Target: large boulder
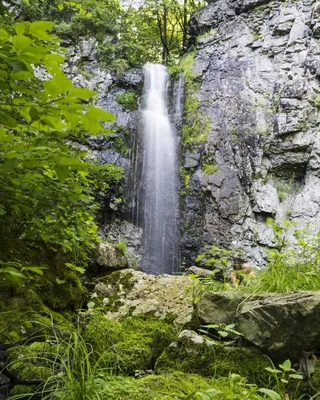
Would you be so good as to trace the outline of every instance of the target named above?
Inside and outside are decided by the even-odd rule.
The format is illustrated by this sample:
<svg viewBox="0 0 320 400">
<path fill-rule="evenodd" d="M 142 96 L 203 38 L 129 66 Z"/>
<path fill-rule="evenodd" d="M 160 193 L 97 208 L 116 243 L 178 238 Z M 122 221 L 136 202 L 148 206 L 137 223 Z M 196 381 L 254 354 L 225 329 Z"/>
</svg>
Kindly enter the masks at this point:
<svg viewBox="0 0 320 400">
<path fill-rule="evenodd" d="M 320 292 L 311 292 L 305 291 L 286 294 L 267 294 L 256 296 L 256 298 L 244 303 L 237 319 L 236 329 L 243 334 L 245 339 L 276 360 L 282 360 L 287 358 L 294 359 L 301 357 L 303 351 L 315 350 L 320 348 Z"/>
<path fill-rule="evenodd" d="M 182 326 L 191 322 L 193 314 L 193 310 L 194 296 L 196 281 L 188 277 L 164 275 L 157 276 L 148 274 L 130 269 L 116 272 L 104 278 L 102 278 L 95 288 L 93 299 L 100 299 L 106 310 L 106 317 L 111 319 L 118 320 L 128 315 L 153 315 L 158 318 L 172 320 L 174 324 Z"/>
<path fill-rule="evenodd" d="M 244 300 L 244 295 L 238 292 L 234 291 L 227 291 L 225 292 L 208 292 L 203 295 L 197 304 L 197 314 L 202 324 L 229 324 L 234 322 L 236 316 L 237 310 L 242 300 Z"/>
<path fill-rule="evenodd" d="M 232 291 L 224 292 L 209 292 L 204 294 L 198 302 L 196 312 L 199 319 L 203 325 L 214 324 L 226 324 L 235 323 L 235 330 L 242 334 L 241 339 L 245 345 L 253 345 L 276 361 L 282 361 L 288 358 L 297 360 L 307 352 L 320 349 L 320 292 L 303 291 L 286 294 L 269 293 L 250 296 Z"/>
</svg>

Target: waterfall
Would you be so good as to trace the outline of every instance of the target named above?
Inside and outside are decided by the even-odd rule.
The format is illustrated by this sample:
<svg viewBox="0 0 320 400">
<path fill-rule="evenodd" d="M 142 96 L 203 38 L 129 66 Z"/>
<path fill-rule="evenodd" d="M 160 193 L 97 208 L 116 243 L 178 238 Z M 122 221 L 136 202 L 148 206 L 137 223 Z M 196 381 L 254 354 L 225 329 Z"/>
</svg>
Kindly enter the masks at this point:
<svg viewBox="0 0 320 400">
<path fill-rule="evenodd" d="M 144 99 L 145 105 L 142 112 L 143 124 L 142 135 L 138 151 L 141 165 L 140 180 L 140 191 L 137 195 L 137 215 L 143 228 L 143 252 L 142 267 L 145 272 L 156 274 L 177 272 L 179 268 L 180 257 L 179 248 L 179 230 L 178 223 L 179 215 L 177 149 L 177 143 L 175 131 L 171 125 L 167 105 L 167 94 L 168 74 L 164 65 L 154 64 L 145 64 L 144 69 L 145 82 L 144 91 Z"/>
</svg>

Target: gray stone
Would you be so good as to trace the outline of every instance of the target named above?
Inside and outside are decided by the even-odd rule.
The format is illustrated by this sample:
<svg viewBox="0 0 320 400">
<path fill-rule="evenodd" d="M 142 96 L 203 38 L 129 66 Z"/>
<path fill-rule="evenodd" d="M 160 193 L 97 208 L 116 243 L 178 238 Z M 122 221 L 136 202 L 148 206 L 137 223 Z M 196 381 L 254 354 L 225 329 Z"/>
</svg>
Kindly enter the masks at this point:
<svg viewBox="0 0 320 400">
<path fill-rule="evenodd" d="M 205 325 L 208 324 L 229 324 L 234 322 L 237 314 L 237 310 L 239 305 L 244 299 L 244 295 L 240 293 L 231 291 L 229 292 L 208 292 L 203 295 L 200 300 L 197 304 L 196 311 L 197 315 L 200 319 L 201 323 Z"/>
<path fill-rule="evenodd" d="M 316 99 L 319 95 L 320 57 L 320 47 L 317 38 L 319 1 L 313 11 L 313 2 L 308 0 L 298 0 L 294 2 L 264 1 L 216 0 L 194 14 L 190 20 L 190 32 L 195 36 L 208 33 L 197 41 L 193 69 L 202 75 L 202 84 L 196 94 L 199 101 L 199 113 L 210 121 L 210 130 L 206 142 L 187 148 L 183 163 L 189 162 L 189 153 L 208 155 L 218 169 L 211 177 L 201 173 L 201 165 L 195 166 L 185 201 L 186 206 L 182 215 L 182 251 L 189 265 L 193 265 L 196 256 L 213 243 L 217 246 L 243 252 L 257 265 L 262 266 L 266 261 L 266 249 L 275 244 L 272 233 L 265 223 L 268 216 L 273 216 L 279 225 L 290 215 L 290 219 L 301 228 L 309 223 L 319 226 L 319 202 L 315 194 L 319 184 L 320 170 L 320 147 L 318 136 L 319 117 Z M 276 188 L 290 183 L 292 189 L 287 200 L 279 201 Z M 288 243 L 295 244 L 293 236 Z M 213 28 L 216 34 L 209 35 Z"/>
<path fill-rule="evenodd" d="M 187 168 L 193 168 L 199 165 L 200 158 L 200 154 L 199 153 L 195 154 L 191 153 L 186 153 L 185 156 L 185 160 L 184 167 Z"/>
<path fill-rule="evenodd" d="M 271 356 L 274 360 L 297 359 L 301 356 L 303 351 L 317 350 L 320 346 L 320 336 L 318 315 L 320 315 L 320 292 L 298 292 L 289 294 L 267 294 L 258 296 L 254 299 L 244 302 L 237 318 L 236 329 L 243 334 L 246 340 Z"/>
</svg>

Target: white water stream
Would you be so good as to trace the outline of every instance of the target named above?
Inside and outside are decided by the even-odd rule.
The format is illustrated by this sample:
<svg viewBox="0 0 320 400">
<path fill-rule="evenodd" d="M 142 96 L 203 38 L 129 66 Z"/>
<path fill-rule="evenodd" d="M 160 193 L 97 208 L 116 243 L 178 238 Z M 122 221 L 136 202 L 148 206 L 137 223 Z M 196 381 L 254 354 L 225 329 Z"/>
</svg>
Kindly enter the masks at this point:
<svg viewBox="0 0 320 400">
<path fill-rule="evenodd" d="M 166 273 L 173 273 L 178 271 L 180 258 L 179 251 L 179 234 L 178 221 L 179 217 L 177 145 L 175 132 L 170 123 L 167 104 L 167 95 L 168 73 L 164 66 L 157 64 L 146 64 L 144 68 L 145 84 L 145 106 L 143 112 L 143 138 L 142 142 L 143 158 L 141 176 L 143 193 L 139 202 L 140 214 L 142 218 L 142 226 L 144 231 L 143 242 L 144 255 L 142 261 L 144 271 L 155 274 Z"/>
</svg>

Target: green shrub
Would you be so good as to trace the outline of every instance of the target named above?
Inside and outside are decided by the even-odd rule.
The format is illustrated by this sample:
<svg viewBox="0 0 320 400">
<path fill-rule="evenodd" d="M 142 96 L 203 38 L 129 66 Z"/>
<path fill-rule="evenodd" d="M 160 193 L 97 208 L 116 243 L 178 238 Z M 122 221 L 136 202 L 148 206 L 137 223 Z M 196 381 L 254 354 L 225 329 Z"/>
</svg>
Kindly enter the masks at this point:
<svg viewBox="0 0 320 400">
<path fill-rule="evenodd" d="M 131 91 L 127 91 L 116 96 L 116 101 L 120 104 L 122 105 L 125 110 L 132 111 L 136 109 L 137 105 L 137 97 L 135 93 Z"/>
</svg>

